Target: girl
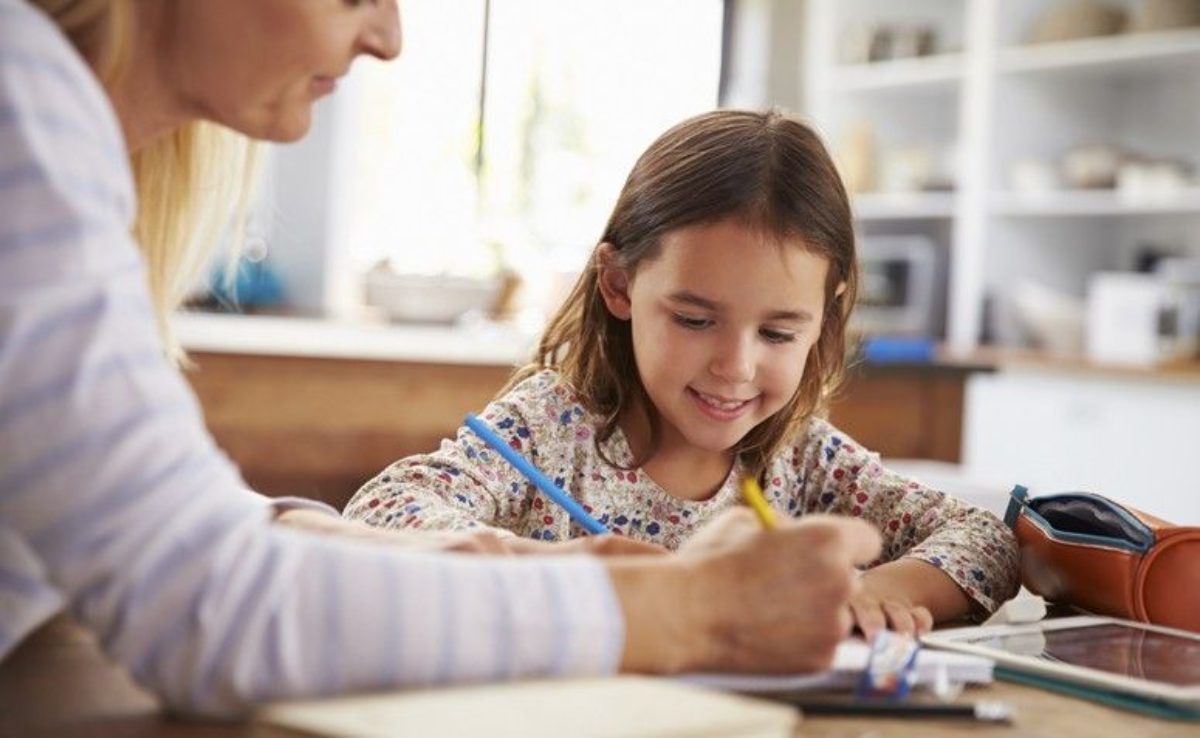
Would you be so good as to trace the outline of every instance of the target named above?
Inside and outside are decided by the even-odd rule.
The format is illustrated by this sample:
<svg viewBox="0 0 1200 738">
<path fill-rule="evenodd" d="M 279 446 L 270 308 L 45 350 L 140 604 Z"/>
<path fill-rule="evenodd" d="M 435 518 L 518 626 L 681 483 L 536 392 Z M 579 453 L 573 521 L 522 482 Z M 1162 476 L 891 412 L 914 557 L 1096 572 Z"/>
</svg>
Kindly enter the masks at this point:
<svg viewBox="0 0 1200 738">
<path fill-rule="evenodd" d="M 746 473 L 759 479 L 773 507 L 793 518 L 820 511 L 865 518 L 884 535 L 884 550 L 850 607 L 867 636 L 886 624 L 900 631 L 926 630 L 935 621 L 989 612 L 1017 590 L 1014 538 L 995 517 L 889 471 L 869 452 L 821 418 L 820 411 L 841 377 L 846 349 L 846 323 L 857 293 L 855 243 L 848 200 L 831 160 L 811 129 L 776 113 L 717 111 L 684 121 L 661 136 L 636 162 L 585 273 L 547 328 L 534 360 L 484 412 L 483 419 L 615 532 L 674 548 L 684 546 L 701 524 L 739 502 L 738 479 Z M 458 529 L 492 526 L 534 539 L 565 540 L 584 532 L 465 427 L 436 453 L 400 460 L 360 490 L 345 509 L 347 516 L 391 528 Z"/>
<path fill-rule="evenodd" d="M 757 534 L 743 531 L 744 516 L 725 515 L 711 534 L 734 535 L 733 546 L 688 556 L 499 558 L 403 550 L 410 545 L 438 548 L 447 539 L 390 535 L 390 546 L 371 545 L 332 511 L 292 511 L 246 491 L 235 469 L 215 447 L 183 379 L 166 358 L 160 334 L 194 265 L 202 265 L 204 241 L 190 233 L 197 211 L 239 177 L 222 143 L 241 135 L 291 141 L 307 132 L 315 99 L 329 93 L 357 56 L 396 57 L 400 41 L 395 0 L 0 0 L 0 660 L 45 620 L 65 609 L 95 632 L 107 653 L 175 709 L 225 715 L 247 712 L 254 702 L 413 685 L 557 675 L 701 669 L 813 669 L 825 666 L 848 623 L 843 606 L 857 586 L 852 565 L 875 555 L 878 537 L 864 525 L 828 519 Z M 775 548 L 809 560 L 808 570 L 763 560 Z M 486 550 L 489 537 L 471 535 L 448 547 Z M 331 535 L 279 525 L 287 516 Z M 746 600 L 750 607 L 712 605 Z"/>
</svg>

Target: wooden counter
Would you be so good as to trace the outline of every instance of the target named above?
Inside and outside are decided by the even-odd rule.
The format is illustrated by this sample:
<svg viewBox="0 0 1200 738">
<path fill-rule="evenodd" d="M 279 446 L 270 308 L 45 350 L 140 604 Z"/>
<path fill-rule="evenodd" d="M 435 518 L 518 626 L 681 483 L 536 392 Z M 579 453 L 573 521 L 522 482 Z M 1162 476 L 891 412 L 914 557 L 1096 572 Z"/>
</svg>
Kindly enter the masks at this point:
<svg viewBox="0 0 1200 738">
<path fill-rule="evenodd" d="M 314 497 L 340 507 L 360 485 L 398 457 L 436 449 L 441 439 L 453 435 L 467 412 L 480 410 L 503 387 L 512 369 L 506 366 L 196 352 L 190 356 L 196 367 L 187 374 L 203 406 L 207 422 L 218 443 L 241 468 L 249 485 L 267 494 L 291 494 Z M 851 370 L 847 384 L 832 406 L 832 421 L 866 446 L 889 457 L 920 458 L 955 462 L 960 459 L 964 380 L 974 366 L 901 365 L 884 367 L 859 365 Z"/>
</svg>

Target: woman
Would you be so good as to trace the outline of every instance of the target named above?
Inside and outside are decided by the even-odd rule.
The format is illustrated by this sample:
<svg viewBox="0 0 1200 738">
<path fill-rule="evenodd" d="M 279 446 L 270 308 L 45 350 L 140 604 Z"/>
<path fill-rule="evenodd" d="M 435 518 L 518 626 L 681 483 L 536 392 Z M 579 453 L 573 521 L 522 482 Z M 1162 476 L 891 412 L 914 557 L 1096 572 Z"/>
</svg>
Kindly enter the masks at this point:
<svg viewBox="0 0 1200 738">
<path fill-rule="evenodd" d="M 394 0 L 0 0 L 0 567 L 0 658 L 47 617 L 64 608 L 98 634 L 106 651 L 177 710 L 234 715 L 257 701 L 405 685 L 550 675 L 693 669 L 803 670 L 824 666 L 849 623 L 845 605 L 854 588 L 853 566 L 875 556 L 878 540 L 864 525 L 823 518 L 763 533 L 743 511 L 720 519 L 679 556 L 502 558 L 404 549 L 413 539 L 395 537 L 393 546 L 279 525 L 281 506 L 245 491 L 234 469 L 212 444 L 187 385 L 165 357 L 173 348 L 158 334 L 204 255 L 204 226 L 225 218 L 201 211 L 204 201 L 230 197 L 246 154 L 230 130 L 258 139 L 292 141 L 308 131 L 313 100 L 329 92 L 359 54 L 391 59 L 399 52 L 399 24 Z M 302 510 L 301 522 L 347 534 L 337 520 Z M 486 538 L 436 542 L 445 547 L 489 548 Z"/>
</svg>

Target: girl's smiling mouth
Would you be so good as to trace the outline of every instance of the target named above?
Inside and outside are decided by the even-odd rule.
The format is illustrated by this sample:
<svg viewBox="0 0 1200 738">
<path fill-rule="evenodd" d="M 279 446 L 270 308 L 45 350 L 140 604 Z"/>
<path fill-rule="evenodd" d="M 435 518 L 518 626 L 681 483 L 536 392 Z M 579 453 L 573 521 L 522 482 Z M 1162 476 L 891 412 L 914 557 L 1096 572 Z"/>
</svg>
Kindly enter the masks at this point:
<svg viewBox="0 0 1200 738">
<path fill-rule="evenodd" d="M 756 398 L 742 399 L 730 399 L 701 392 L 691 387 L 687 387 L 686 390 L 689 396 L 695 401 L 699 408 L 711 417 L 720 420 L 730 420 L 738 418 L 749 408 Z"/>
</svg>

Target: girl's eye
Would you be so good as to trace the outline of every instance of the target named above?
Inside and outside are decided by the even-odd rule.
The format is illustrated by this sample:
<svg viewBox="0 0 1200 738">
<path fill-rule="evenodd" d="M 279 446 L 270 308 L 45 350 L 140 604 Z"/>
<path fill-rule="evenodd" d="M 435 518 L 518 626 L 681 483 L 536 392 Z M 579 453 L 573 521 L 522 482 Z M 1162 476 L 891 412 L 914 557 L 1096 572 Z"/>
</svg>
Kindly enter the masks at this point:
<svg viewBox="0 0 1200 738">
<path fill-rule="evenodd" d="M 705 318 L 692 317 L 677 313 L 672 316 L 674 321 L 680 326 L 690 330 L 701 330 L 712 325 L 712 320 Z"/>
<path fill-rule="evenodd" d="M 768 328 L 764 328 L 759 331 L 761 337 L 769 343 L 778 344 L 793 342 L 796 338 L 795 334 L 790 332 L 774 330 Z"/>
</svg>

